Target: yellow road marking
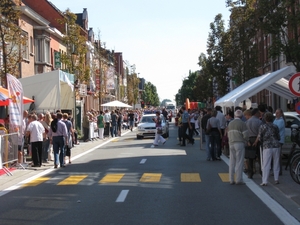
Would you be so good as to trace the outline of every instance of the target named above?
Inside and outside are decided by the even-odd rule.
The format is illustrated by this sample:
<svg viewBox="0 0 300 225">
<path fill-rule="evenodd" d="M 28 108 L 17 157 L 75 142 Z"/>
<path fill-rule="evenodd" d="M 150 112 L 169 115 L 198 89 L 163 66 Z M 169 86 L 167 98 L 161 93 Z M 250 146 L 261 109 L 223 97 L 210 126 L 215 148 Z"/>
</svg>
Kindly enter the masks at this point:
<svg viewBox="0 0 300 225">
<path fill-rule="evenodd" d="M 108 174 L 102 178 L 99 182 L 100 183 L 116 183 L 120 181 L 125 174 Z"/>
<path fill-rule="evenodd" d="M 230 181 L 229 178 L 229 173 L 218 173 L 219 176 L 223 182 L 229 182 Z M 234 177 L 235 179 L 235 174 Z"/>
<path fill-rule="evenodd" d="M 50 179 L 50 177 L 39 177 L 41 178 L 34 179 L 34 180 L 27 183 L 21 186 L 27 187 L 30 186 L 36 186 Z"/>
<path fill-rule="evenodd" d="M 74 175 L 70 176 L 59 183 L 57 184 L 60 185 L 75 185 L 79 183 L 81 181 L 87 177 L 87 175 Z"/>
<path fill-rule="evenodd" d="M 201 179 L 199 173 L 181 173 L 181 182 L 201 182 Z"/>
<path fill-rule="evenodd" d="M 140 182 L 159 182 L 161 178 L 162 174 L 160 173 L 144 173 L 140 180 Z"/>
</svg>

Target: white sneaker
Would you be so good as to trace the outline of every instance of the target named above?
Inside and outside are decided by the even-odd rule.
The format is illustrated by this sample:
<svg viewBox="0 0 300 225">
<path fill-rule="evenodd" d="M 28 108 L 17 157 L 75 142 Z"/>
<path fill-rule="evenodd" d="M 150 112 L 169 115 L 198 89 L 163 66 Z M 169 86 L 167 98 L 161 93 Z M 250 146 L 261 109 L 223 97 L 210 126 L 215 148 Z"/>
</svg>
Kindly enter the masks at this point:
<svg viewBox="0 0 300 225">
<path fill-rule="evenodd" d="M 151 145 L 151 148 L 154 148 L 155 146 L 156 145 Z"/>
</svg>

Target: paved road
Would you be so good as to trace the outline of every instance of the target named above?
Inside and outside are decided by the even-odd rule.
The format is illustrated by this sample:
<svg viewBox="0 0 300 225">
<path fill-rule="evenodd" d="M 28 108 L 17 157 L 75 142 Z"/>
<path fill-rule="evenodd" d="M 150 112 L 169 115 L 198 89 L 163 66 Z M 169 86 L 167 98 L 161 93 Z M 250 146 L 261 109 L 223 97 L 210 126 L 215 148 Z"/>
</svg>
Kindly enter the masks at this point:
<svg viewBox="0 0 300 225">
<path fill-rule="evenodd" d="M 73 164 L 65 168 L 53 169 L 53 165 L 46 165 L 37 169 L 15 170 L 12 176 L 0 176 L 1 199 L 10 201 L 7 206 L 16 204 L 36 207 L 45 204 L 54 204 L 63 212 L 67 206 L 72 212 L 73 217 L 65 216 L 62 222 L 66 223 L 71 221 L 75 224 L 82 219 L 80 215 L 92 215 L 100 213 L 105 223 L 98 224 L 198 224 L 193 222 L 201 215 L 202 224 L 220 224 L 228 219 L 229 215 L 237 213 L 233 210 L 239 209 L 240 216 L 231 216 L 230 220 L 231 224 L 238 224 L 242 221 L 251 221 L 256 218 L 256 224 L 283 224 L 272 213 L 272 211 L 287 224 L 299 224 L 299 185 L 293 182 L 288 173 L 284 171 L 280 185 L 271 185 L 262 188 L 258 185 L 261 181 L 260 175 L 255 175 L 253 181 L 245 178 L 246 186 L 237 186 L 233 187 L 227 182 L 228 158 L 222 156 L 223 162 L 205 162 L 205 153 L 200 148 L 199 141 L 193 146 L 189 145 L 184 150 L 176 145 L 176 139 L 171 136 L 176 134 L 174 127 L 167 144 L 161 148 L 150 149 L 152 140 L 135 140 L 134 133 L 129 131 L 120 138 L 112 139 L 106 142 L 98 141 L 83 143 L 72 149 L 73 159 Z M 58 201 L 62 197 L 57 194 L 56 199 L 50 201 L 46 193 L 61 193 L 61 189 L 70 197 L 69 201 Z M 33 181 L 41 188 L 33 189 L 19 188 L 24 184 Z M 69 182 L 79 183 L 75 189 L 62 189 Z M 95 187 L 102 179 L 101 192 L 96 188 L 88 189 L 90 193 L 86 193 L 86 186 Z M 9 217 L 13 210 L 7 210 L 5 214 L 0 215 L 0 221 Z M 47 224 L 53 221 L 43 209 L 48 222 L 36 223 L 39 224 Z M 120 207 L 111 202 L 124 202 L 127 207 Z M 19 208 L 29 222 L 24 224 L 31 224 L 32 220 Z M 112 220 L 115 215 L 121 216 L 124 220 Z M 34 195 L 39 196 L 29 201 L 24 198 Z M 253 216 L 250 209 L 261 212 Z M 85 208 L 78 208 L 79 200 Z M 105 175 L 111 173 L 118 174 L 110 177 Z M 136 221 L 148 221 L 148 223 L 136 223 Z M 70 175 L 77 175 L 81 176 L 73 177 L 70 181 Z M 78 217 L 74 216 L 73 212 L 78 213 Z M 49 184 L 58 184 L 62 182 L 66 182 L 54 186 Z M 131 221 L 134 215 L 135 223 Z M 45 180 L 38 180 L 39 176 Z M 298 221 L 289 215 L 292 214 Z M 9 192 L 15 189 L 19 191 Z M 230 197 L 234 193 L 234 198 Z M 231 208 L 231 204 L 236 206 Z M 266 205 L 271 208 L 266 209 Z"/>
</svg>

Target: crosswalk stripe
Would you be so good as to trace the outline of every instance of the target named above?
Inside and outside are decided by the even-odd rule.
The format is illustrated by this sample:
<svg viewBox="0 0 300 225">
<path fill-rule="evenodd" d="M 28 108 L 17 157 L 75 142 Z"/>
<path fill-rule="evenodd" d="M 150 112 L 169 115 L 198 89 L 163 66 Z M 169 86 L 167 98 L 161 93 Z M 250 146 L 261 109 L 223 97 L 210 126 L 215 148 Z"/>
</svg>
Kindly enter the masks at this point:
<svg viewBox="0 0 300 225">
<path fill-rule="evenodd" d="M 36 179 L 35 179 L 30 182 L 26 183 L 22 185 L 23 187 L 36 186 L 50 179 L 50 177 L 40 177 Z"/>
<path fill-rule="evenodd" d="M 162 174 L 160 173 L 144 173 L 140 180 L 140 182 L 159 182 L 161 178 Z"/>
<path fill-rule="evenodd" d="M 62 186 L 63 185 L 75 185 L 85 179 L 88 175 L 72 175 L 57 184 L 58 185 Z M 99 182 L 100 183 L 118 183 L 125 175 L 125 173 L 118 173 L 114 174 L 108 174 L 103 177 Z M 201 178 L 199 173 L 181 173 L 180 176 L 180 181 L 183 182 L 202 182 Z M 143 173 L 142 177 L 140 178 L 139 182 L 160 182 L 162 175 L 162 173 Z M 50 177 L 40 177 L 28 183 L 22 185 L 23 187 L 36 186 L 50 179 Z M 229 182 L 229 173 L 218 173 L 219 176 L 223 183 L 224 182 Z"/>
<path fill-rule="evenodd" d="M 58 185 L 75 185 L 79 183 L 81 181 L 87 177 L 87 175 L 73 175 L 71 176 L 70 176 L 57 184 Z"/>
<path fill-rule="evenodd" d="M 120 181 L 123 177 L 126 174 L 108 174 L 102 178 L 99 182 L 100 183 L 116 183 Z"/>
<path fill-rule="evenodd" d="M 199 173 L 181 173 L 181 182 L 201 182 L 201 179 Z"/>
</svg>

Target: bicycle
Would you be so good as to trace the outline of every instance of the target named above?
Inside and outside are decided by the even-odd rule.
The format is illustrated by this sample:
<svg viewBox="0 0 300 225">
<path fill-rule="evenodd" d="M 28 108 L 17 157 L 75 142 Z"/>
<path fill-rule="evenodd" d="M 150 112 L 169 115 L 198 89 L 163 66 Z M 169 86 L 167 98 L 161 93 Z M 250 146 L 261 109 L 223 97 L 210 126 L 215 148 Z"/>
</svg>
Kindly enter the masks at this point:
<svg viewBox="0 0 300 225">
<path fill-rule="evenodd" d="M 293 124 L 291 127 L 291 140 L 293 143 L 288 159 L 288 161 L 285 169 L 287 170 L 288 166 L 290 170 L 290 174 L 292 178 L 296 183 L 300 184 L 300 150 L 296 148 L 297 144 L 300 148 L 300 129 L 298 125 L 297 124 Z"/>
</svg>

